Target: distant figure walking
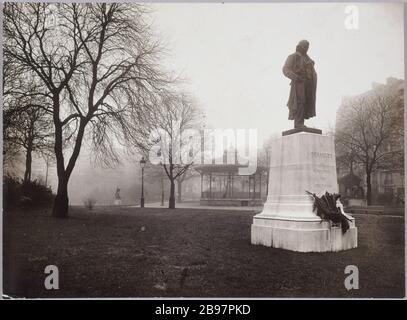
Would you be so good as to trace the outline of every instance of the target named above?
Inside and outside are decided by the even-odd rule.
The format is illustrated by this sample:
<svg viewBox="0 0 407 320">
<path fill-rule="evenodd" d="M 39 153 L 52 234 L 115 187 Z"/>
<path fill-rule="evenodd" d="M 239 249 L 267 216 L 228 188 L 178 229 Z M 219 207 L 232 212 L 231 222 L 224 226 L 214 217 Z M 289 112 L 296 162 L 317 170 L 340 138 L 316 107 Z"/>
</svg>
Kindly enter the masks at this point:
<svg viewBox="0 0 407 320">
<path fill-rule="evenodd" d="M 115 197 L 114 204 L 117 205 L 121 205 L 120 189 L 118 186 L 115 193 Z"/>
</svg>

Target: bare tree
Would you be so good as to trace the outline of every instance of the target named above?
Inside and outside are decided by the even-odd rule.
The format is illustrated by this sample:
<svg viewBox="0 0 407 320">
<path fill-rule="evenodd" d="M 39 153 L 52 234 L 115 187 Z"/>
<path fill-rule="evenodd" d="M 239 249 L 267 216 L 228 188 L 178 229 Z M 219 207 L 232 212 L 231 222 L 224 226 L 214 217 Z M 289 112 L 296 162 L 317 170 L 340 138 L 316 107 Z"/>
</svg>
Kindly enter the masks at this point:
<svg viewBox="0 0 407 320">
<path fill-rule="evenodd" d="M 48 185 L 49 171 L 50 167 L 55 165 L 55 153 L 54 155 L 53 149 L 44 149 L 40 154 L 45 163 L 45 170 L 44 185 L 48 187 Z"/>
<path fill-rule="evenodd" d="M 19 65 L 20 69 L 35 75 L 35 80 L 42 84 L 45 89 L 41 94 L 49 100 L 51 106 L 42 108 L 52 116 L 55 134 L 54 145 L 58 179 L 58 186 L 52 214 L 57 217 L 68 217 L 68 183 L 80 152 L 83 141 L 87 136 L 93 143 L 93 149 L 97 155 L 103 155 L 102 159 L 118 160 L 113 144 L 127 140 L 144 104 L 158 88 L 167 82 L 157 66 L 161 47 L 153 39 L 150 29 L 144 18 L 146 11 L 144 6 L 132 4 L 109 4 L 103 3 L 91 4 L 25 3 L 27 4 L 7 3 L 4 8 L 4 29 L 5 39 L 4 52 L 5 58 Z"/>
<path fill-rule="evenodd" d="M 7 127 L 9 132 L 7 136 L 11 146 L 15 146 L 23 148 L 25 153 L 25 170 L 23 182 L 25 184 L 31 181 L 32 157 L 34 152 L 40 155 L 53 147 L 52 146 L 51 141 L 53 135 L 49 120 L 43 109 L 29 106 L 25 108 L 21 108 L 20 113 L 17 115 L 19 119 L 15 122 L 19 125 Z"/>
<path fill-rule="evenodd" d="M 6 80 L 3 84 L 3 120 L 4 153 L 7 162 L 15 162 L 18 153 L 23 151 L 25 155 L 25 169 L 23 183 L 25 184 L 31 181 L 31 173 L 33 153 L 39 155 L 52 149 L 52 120 L 44 109 L 47 103 L 46 99 L 42 96 L 36 93 L 40 92 L 39 86 L 33 83 L 33 78 L 28 74 L 18 72 L 18 67 L 14 69 L 14 64 L 9 60 L 3 71 L 3 75 Z"/>
<path fill-rule="evenodd" d="M 174 210 L 175 206 L 175 182 L 181 177 L 190 169 L 199 153 L 200 129 L 201 129 L 202 115 L 191 98 L 185 94 L 170 93 L 169 91 L 162 91 L 160 99 L 150 111 L 141 121 L 146 125 L 137 127 L 140 129 L 136 132 L 136 145 L 139 151 L 149 156 L 150 161 L 156 162 L 162 165 L 170 183 L 169 208 Z"/>
<path fill-rule="evenodd" d="M 368 206 L 372 201 L 372 188 L 371 175 L 376 170 L 391 165 L 399 164 L 402 160 L 404 152 L 402 144 L 395 148 L 395 139 L 401 139 L 403 132 L 399 124 L 401 116 L 400 110 L 403 110 L 403 101 L 398 96 L 382 93 L 373 93 L 375 94 L 360 96 L 349 101 L 349 107 L 345 113 L 340 115 L 340 121 L 341 125 L 336 128 L 335 140 L 338 154 L 339 163 L 348 167 L 352 173 L 355 164 L 362 167 L 366 175 L 366 182 L 367 188 L 366 193 Z"/>
</svg>

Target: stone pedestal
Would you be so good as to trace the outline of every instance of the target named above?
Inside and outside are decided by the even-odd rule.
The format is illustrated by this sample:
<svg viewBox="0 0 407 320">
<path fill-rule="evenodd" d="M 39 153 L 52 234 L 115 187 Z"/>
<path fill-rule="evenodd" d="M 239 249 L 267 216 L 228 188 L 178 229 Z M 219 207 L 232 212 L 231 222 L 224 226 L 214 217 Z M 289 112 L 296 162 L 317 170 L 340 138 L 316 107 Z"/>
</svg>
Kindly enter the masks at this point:
<svg viewBox="0 0 407 320">
<path fill-rule="evenodd" d="M 327 191 L 331 193 L 338 193 L 338 189 L 336 169 L 334 144 L 333 137 L 320 134 L 305 132 L 301 132 L 283 136 L 273 142 L 271 152 L 268 197 L 262 212 L 254 217 L 251 232 L 251 243 L 296 251 L 307 252 L 339 251 L 357 247 L 357 230 L 354 219 L 350 223 L 350 229 L 343 235 L 340 227 L 332 226 L 330 222 L 321 220 L 313 211 L 313 200 L 305 191 L 309 191 L 320 196 Z"/>
</svg>

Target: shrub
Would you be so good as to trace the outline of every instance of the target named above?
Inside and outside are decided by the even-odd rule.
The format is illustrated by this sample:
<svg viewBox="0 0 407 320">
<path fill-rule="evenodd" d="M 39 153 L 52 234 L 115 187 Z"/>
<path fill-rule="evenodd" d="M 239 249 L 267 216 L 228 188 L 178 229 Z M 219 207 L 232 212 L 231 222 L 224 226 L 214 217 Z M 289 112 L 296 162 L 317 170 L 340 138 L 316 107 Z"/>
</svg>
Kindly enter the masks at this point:
<svg viewBox="0 0 407 320">
<path fill-rule="evenodd" d="M 47 204 L 52 202 L 54 197 L 50 188 L 42 184 L 36 180 L 24 184 L 19 179 L 8 176 L 5 176 L 3 180 L 3 199 L 4 207 L 7 208 L 11 206 L 24 205 L 34 206 Z"/>
<path fill-rule="evenodd" d="M 95 204 L 96 204 L 96 200 L 94 198 L 90 197 L 87 198 L 83 200 L 85 207 L 86 208 L 89 210 L 92 210 Z"/>
<path fill-rule="evenodd" d="M 38 205 L 47 203 L 51 203 L 53 200 L 52 190 L 48 187 L 42 184 L 39 181 L 35 180 L 22 185 L 21 186 L 21 194 L 22 196 L 30 199 L 30 204 L 33 205 Z"/>
<path fill-rule="evenodd" d="M 18 204 L 21 196 L 20 190 L 21 184 L 17 179 L 9 176 L 5 176 L 3 179 L 3 207 L 6 209 L 12 206 L 14 206 Z"/>
</svg>

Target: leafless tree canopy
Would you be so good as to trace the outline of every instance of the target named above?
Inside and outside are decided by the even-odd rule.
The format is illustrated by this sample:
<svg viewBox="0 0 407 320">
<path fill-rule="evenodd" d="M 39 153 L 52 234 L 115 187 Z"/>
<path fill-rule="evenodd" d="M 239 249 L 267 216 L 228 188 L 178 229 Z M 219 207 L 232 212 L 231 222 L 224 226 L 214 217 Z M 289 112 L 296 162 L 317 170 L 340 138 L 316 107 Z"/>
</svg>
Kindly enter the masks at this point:
<svg viewBox="0 0 407 320">
<path fill-rule="evenodd" d="M 191 97 L 184 93 L 178 93 L 175 91 L 163 90 L 157 100 L 155 105 L 150 109 L 148 113 L 144 113 L 141 119 L 144 125 L 137 128 L 135 139 L 135 145 L 137 149 L 146 155 L 157 157 L 170 181 L 171 187 L 169 205 L 172 209 L 175 205 L 174 191 L 175 189 L 175 181 L 182 178 L 191 167 L 196 159 L 200 152 L 200 131 L 202 128 L 203 119 L 202 114 Z"/>
<path fill-rule="evenodd" d="M 94 4 L 30 3 L 26 4 L 8 3 L 4 7 L 4 52 L 7 68 L 16 70 L 31 77 L 33 83 L 38 84 L 38 92 L 24 91 L 23 94 L 42 96 L 48 102 L 38 106 L 52 118 L 55 133 L 54 146 L 58 176 L 58 190 L 53 214 L 66 216 L 68 200 L 67 193 L 67 184 L 79 154 L 84 139 L 89 137 L 96 155 L 104 155 L 100 159 L 119 160 L 113 146 L 115 142 L 123 143 L 132 137 L 134 127 L 140 124 L 139 119 L 144 107 L 150 106 L 155 94 L 170 82 L 158 66 L 161 52 L 160 44 L 154 38 L 150 27 L 145 21 L 146 7 L 142 5 L 128 4 Z M 13 84 L 9 90 L 18 89 Z"/>
<path fill-rule="evenodd" d="M 45 110 L 49 106 L 49 102 L 44 96 L 36 93 L 41 91 L 39 85 L 35 84 L 31 75 L 18 72 L 18 69 L 13 69 L 10 64 L 6 63 L 3 75 L 5 80 L 4 84 L 3 103 L 3 127 L 4 153 L 5 159 L 4 163 L 6 167 L 14 166 L 19 153 L 24 153 L 25 157 L 25 166 L 24 183 L 29 182 L 31 178 L 32 157 L 33 153 L 41 156 L 49 153 L 52 148 L 53 134 L 52 119 Z"/>
<path fill-rule="evenodd" d="M 403 157 L 404 153 L 403 140 L 404 129 L 401 116 L 403 113 L 403 99 L 392 94 L 380 93 L 362 96 L 349 101 L 349 106 L 346 112 L 340 115 L 340 125 L 336 130 L 336 148 L 339 164 L 346 167 L 352 172 L 355 166 L 359 166 L 363 168 L 366 174 L 367 184 L 367 196 L 369 204 L 371 200 L 371 173 L 380 168 L 399 167 L 403 167 Z"/>
</svg>

